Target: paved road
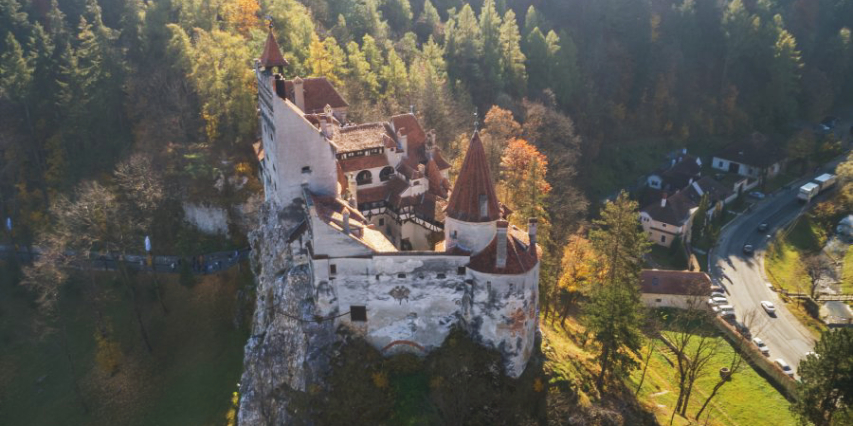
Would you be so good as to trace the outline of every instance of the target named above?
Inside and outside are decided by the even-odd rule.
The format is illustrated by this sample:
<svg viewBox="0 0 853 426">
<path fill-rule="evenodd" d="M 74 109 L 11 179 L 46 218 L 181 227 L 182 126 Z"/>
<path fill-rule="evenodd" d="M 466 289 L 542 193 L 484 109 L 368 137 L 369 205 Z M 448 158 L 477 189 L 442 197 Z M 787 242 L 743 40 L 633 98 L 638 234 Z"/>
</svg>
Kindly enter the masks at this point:
<svg viewBox="0 0 853 426">
<path fill-rule="evenodd" d="M 803 326 L 789 313 L 776 293 L 769 289 L 764 275 L 762 259 L 770 234 L 787 225 L 805 211 L 805 207 L 797 201 L 796 196 L 799 186 L 810 178 L 794 183 L 789 190 L 783 189 L 752 207 L 752 212 L 744 214 L 732 221 L 722 233 L 718 243 L 711 255 L 712 273 L 725 287 L 739 320 L 751 311 L 755 311 L 755 319 L 751 327 L 753 334 L 761 338 L 769 346 L 771 359 L 782 358 L 795 369 L 806 352 L 812 351 L 814 339 L 807 329 Z M 759 305 L 762 300 L 772 301 L 776 307 L 776 317 L 771 317 Z M 755 255 L 745 255 L 742 248 L 746 243 L 755 246 Z M 757 227 L 765 221 L 771 228 L 766 232 L 758 232 Z M 834 169 L 837 161 L 825 167 L 821 171 Z"/>
</svg>

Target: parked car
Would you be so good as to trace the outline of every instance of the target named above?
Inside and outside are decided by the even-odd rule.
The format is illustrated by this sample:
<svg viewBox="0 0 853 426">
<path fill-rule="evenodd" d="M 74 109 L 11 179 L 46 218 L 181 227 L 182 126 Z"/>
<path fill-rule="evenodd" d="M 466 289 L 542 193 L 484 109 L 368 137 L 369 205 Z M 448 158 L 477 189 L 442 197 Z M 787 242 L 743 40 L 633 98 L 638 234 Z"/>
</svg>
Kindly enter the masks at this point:
<svg viewBox="0 0 853 426">
<path fill-rule="evenodd" d="M 739 333 L 747 339 L 749 339 L 752 337 L 749 329 L 746 325 L 736 319 L 732 321 L 733 325 L 738 332 Z"/>
<path fill-rule="evenodd" d="M 765 194 L 759 191 L 753 191 L 749 193 L 749 196 L 760 200 L 765 198 Z"/>
<path fill-rule="evenodd" d="M 769 229 L 769 225 L 765 222 L 766 223 L 762 223 L 757 227 L 758 232 L 765 232 Z"/>
<path fill-rule="evenodd" d="M 766 356 L 769 356 L 769 349 L 766 345 L 760 338 L 756 337 L 752 339 L 753 342 L 761 353 Z"/>
<path fill-rule="evenodd" d="M 763 309 L 769 314 L 774 315 L 775 313 L 775 307 L 772 302 L 768 301 L 761 301 L 760 303 Z"/>
<path fill-rule="evenodd" d="M 724 297 L 713 297 L 709 299 L 708 300 L 708 304 L 713 306 L 722 305 L 728 305 L 728 300 Z"/>
<path fill-rule="evenodd" d="M 780 367 L 785 374 L 793 378 L 794 374 L 794 372 L 791 368 L 783 359 L 779 358 L 778 358 L 774 360 L 775 364 Z"/>
<path fill-rule="evenodd" d="M 712 291 L 710 295 L 711 298 L 718 298 L 716 297 L 724 298 L 728 296 L 723 292 L 721 291 Z"/>
<path fill-rule="evenodd" d="M 720 305 L 712 307 L 712 311 L 718 314 L 724 318 L 734 318 L 735 314 L 734 307 L 730 305 Z"/>
<path fill-rule="evenodd" d="M 748 255 L 752 255 L 754 252 L 754 247 L 750 244 L 745 244 L 743 247 L 743 253 Z"/>
</svg>

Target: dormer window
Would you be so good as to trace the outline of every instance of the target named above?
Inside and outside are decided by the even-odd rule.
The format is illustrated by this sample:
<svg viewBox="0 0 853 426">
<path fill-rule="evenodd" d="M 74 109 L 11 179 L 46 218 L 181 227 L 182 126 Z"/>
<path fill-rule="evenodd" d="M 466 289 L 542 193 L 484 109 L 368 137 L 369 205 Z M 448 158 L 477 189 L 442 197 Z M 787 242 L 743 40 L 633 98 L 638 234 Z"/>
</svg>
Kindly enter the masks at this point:
<svg viewBox="0 0 853 426">
<path fill-rule="evenodd" d="M 488 205 L 487 198 L 486 194 L 480 194 L 479 197 L 479 205 L 480 215 L 482 219 L 488 218 L 489 213 L 488 210 Z"/>
</svg>

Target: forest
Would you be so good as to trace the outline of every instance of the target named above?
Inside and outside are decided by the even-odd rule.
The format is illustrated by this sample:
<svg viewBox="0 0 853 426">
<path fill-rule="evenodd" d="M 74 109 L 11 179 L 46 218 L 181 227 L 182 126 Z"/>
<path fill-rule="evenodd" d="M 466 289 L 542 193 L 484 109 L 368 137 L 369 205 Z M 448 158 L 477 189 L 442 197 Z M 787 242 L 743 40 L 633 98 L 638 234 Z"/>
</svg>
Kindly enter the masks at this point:
<svg viewBox="0 0 853 426">
<path fill-rule="evenodd" d="M 457 171 L 472 131 L 480 131 L 501 198 L 517 213 L 513 218 L 541 217 L 543 314 L 564 321 L 572 304 L 588 290 L 580 284 L 594 279 L 587 264 L 606 253 L 608 215 L 636 211 L 637 204 L 614 194 L 650 171 L 639 159 L 686 147 L 720 147 L 756 130 L 792 142 L 778 149 L 806 158 L 822 148 L 818 145 L 798 146 L 797 131 L 853 100 L 853 0 L 95 0 L 0 0 L 0 212 L 4 225 L 3 244 L 46 247 L 44 259 L 58 259 L 67 251 L 139 253 L 148 234 L 162 253 L 186 256 L 209 246 L 181 222 L 181 201 L 190 200 L 222 206 L 235 205 L 262 191 L 252 144 L 258 140 L 257 91 L 252 65 L 272 30 L 288 62 L 285 77 L 325 76 L 349 102 L 349 120 L 362 123 L 411 110 L 426 129 L 436 129 L 438 143 Z M 593 326 L 617 336 L 622 330 L 608 329 L 608 306 L 592 299 Z M 20 276 L 25 281 L 67 279 L 59 269 L 42 268 Z M 236 228 L 218 250 L 246 246 L 245 234 Z M 56 294 L 39 288 L 43 297 L 36 302 L 56 311 Z M 640 348 L 637 325 L 624 324 L 633 346 Z M 611 363 L 630 365 L 634 362 L 616 348 Z M 642 237 L 628 233 L 636 247 L 626 249 L 645 255 Z M 620 279 L 635 280 L 640 264 L 631 264 Z M 136 294 L 134 281 L 125 276 L 115 282 Z"/>
</svg>

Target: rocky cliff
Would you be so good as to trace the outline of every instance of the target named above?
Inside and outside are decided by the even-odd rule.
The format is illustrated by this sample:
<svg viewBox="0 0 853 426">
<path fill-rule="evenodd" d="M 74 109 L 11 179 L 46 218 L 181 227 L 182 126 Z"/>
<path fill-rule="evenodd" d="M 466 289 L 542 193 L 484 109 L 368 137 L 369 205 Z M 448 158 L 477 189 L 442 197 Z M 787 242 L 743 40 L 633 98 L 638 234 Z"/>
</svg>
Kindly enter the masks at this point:
<svg viewBox="0 0 853 426">
<path fill-rule="evenodd" d="M 258 211 L 258 227 L 248 235 L 252 249 L 252 265 L 256 278 L 256 306 L 251 336 L 245 348 L 244 371 L 241 381 L 241 394 L 239 420 L 240 426 L 290 424 L 297 418 L 303 418 L 308 413 L 300 413 L 291 402 L 316 385 L 327 367 L 331 345 L 336 341 L 332 321 L 316 321 L 314 309 L 312 274 L 307 263 L 301 262 L 289 251 L 288 239 L 305 217 L 298 207 L 276 211 L 266 204 Z"/>
</svg>

